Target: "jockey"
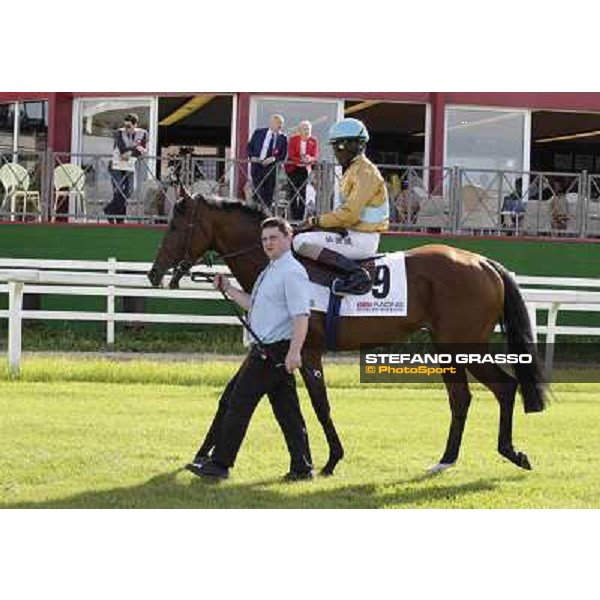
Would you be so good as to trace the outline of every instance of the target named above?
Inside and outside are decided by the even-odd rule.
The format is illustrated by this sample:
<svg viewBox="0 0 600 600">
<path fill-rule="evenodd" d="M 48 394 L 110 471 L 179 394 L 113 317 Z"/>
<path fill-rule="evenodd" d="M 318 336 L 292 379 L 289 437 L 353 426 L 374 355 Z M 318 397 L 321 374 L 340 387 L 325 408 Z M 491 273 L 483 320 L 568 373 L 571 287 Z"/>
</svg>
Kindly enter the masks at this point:
<svg viewBox="0 0 600 600">
<path fill-rule="evenodd" d="M 292 246 L 298 254 L 330 266 L 343 276 L 334 280 L 332 290 L 336 295 L 363 294 L 370 292 L 371 284 L 369 273 L 353 261 L 369 258 L 377 254 L 381 232 L 389 230 L 389 198 L 384 180 L 378 169 L 365 155 L 365 149 L 370 135 L 361 120 L 346 118 L 332 126 L 327 137 L 344 172 L 340 186 L 341 204 L 332 212 L 310 218 L 305 224 L 310 227 L 347 229 L 348 237 L 329 231 L 310 231 L 296 235 Z"/>
</svg>

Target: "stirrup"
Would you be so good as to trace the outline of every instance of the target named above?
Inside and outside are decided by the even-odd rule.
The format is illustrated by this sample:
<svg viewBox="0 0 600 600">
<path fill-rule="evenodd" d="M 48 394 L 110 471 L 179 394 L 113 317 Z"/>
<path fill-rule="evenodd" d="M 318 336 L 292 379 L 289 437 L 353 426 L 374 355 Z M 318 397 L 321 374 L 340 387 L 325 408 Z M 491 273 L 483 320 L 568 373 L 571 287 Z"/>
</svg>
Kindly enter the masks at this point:
<svg viewBox="0 0 600 600">
<path fill-rule="evenodd" d="M 369 273 L 365 269 L 360 268 L 347 276 L 345 279 L 337 278 L 333 281 L 331 289 L 332 293 L 339 296 L 356 295 L 364 295 L 370 292 L 372 288 L 372 283 Z"/>
</svg>

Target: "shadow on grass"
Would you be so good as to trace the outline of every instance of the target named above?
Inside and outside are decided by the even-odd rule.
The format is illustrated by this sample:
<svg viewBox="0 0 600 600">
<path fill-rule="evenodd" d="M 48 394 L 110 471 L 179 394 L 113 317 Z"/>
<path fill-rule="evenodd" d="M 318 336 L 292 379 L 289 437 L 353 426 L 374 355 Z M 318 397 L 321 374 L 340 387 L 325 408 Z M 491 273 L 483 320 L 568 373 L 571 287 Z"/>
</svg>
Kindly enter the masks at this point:
<svg viewBox="0 0 600 600">
<path fill-rule="evenodd" d="M 245 484 L 236 484 L 234 480 L 219 484 L 202 481 L 180 471 L 176 471 L 157 476 L 140 485 L 93 492 L 86 492 L 69 497 L 38 502 L 2 503 L 0 508 L 11 509 L 104 509 L 108 508 L 161 509 L 269 508 L 274 509 L 280 508 L 293 509 L 301 508 L 316 509 L 330 508 L 351 509 L 381 508 L 385 507 L 420 508 L 424 502 L 452 500 L 472 494 L 495 491 L 500 484 L 523 480 L 525 475 L 502 478 L 483 478 L 469 483 L 444 485 L 440 478 L 421 482 L 417 485 L 415 480 L 333 487 L 335 480 L 327 480 L 324 489 L 320 481 L 286 484 L 277 479 Z"/>
</svg>

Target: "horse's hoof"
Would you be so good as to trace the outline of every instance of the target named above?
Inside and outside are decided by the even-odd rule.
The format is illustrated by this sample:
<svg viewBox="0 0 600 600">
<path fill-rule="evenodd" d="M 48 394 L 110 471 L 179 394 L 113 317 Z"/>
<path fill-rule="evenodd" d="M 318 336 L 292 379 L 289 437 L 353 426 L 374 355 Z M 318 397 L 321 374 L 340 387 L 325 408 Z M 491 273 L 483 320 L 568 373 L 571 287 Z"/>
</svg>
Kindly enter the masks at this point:
<svg viewBox="0 0 600 600">
<path fill-rule="evenodd" d="M 331 453 L 328 461 L 324 467 L 320 471 L 321 476 L 328 477 L 332 476 L 337 466 L 344 456 L 343 449 L 338 452 Z"/>
<path fill-rule="evenodd" d="M 518 465 L 522 469 L 531 471 L 532 467 L 530 462 L 526 454 L 522 453 L 518 453 L 517 458 L 518 458 L 517 467 Z"/>
<path fill-rule="evenodd" d="M 512 449 L 499 449 L 499 453 L 505 458 L 518 467 L 527 470 L 532 470 L 532 467 L 526 453 L 516 452 Z"/>
<path fill-rule="evenodd" d="M 327 464 L 322 468 L 320 472 L 321 476 L 325 477 L 329 477 L 334 475 L 335 468 L 336 468 L 339 461 L 337 460 L 329 460 Z"/>
<path fill-rule="evenodd" d="M 341 458 L 330 458 L 326 465 L 322 468 L 320 472 L 321 476 L 328 477 L 332 476 L 337 466 L 341 459 Z"/>
<path fill-rule="evenodd" d="M 434 465 L 427 470 L 427 475 L 431 475 L 429 476 L 440 474 L 449 469 L 454 467 L 457 463 L 441 463 L 441 462 Z"/>
</svg>

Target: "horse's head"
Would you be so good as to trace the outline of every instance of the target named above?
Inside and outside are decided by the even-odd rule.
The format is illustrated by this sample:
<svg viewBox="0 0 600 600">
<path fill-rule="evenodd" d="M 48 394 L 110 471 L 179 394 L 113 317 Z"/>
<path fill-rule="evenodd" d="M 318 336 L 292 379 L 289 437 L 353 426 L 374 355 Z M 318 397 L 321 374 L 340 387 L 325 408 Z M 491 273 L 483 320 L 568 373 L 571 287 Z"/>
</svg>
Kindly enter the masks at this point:
<svg viewBox="0 0 600 600">
<path fill-rule="evenodd" d="M 209 221 L 204 216 L 205 203 L 201 196 L 192 197 L 183 189 L 181 197 L 175 206 L 167 230 L 163 238 L 152 267 L 148 274 L 148 278 L 153 286 L 158 287 L 169 269 L 175 269 L 174 276 L 171 282 L 171 287 L 178 287 L 179 280 L 192 265 L 212 247 L 214 243 L 213 232 Z"/>
<path fill-rule="evenodd" d="M 230 202 L 223 200 L 208 199 L 199 194 L 192 197 L 182 188 L 181 200 L 176 204 L 167 230 L 163 238 L 152 267 L 148 274 L 148 278 L 153 286 L 158 287 L 169 269 L 175 269 L 169 287 L 174 288 L 178 287 L 179 281 L 198 260 L 209 250 L 215 250 L 223 257 L 241 250 L 248 249 L 260 242 L 260 222 L 263 215 L 258 211 L 243 206 L 236 202 Z"/>
</svg>

